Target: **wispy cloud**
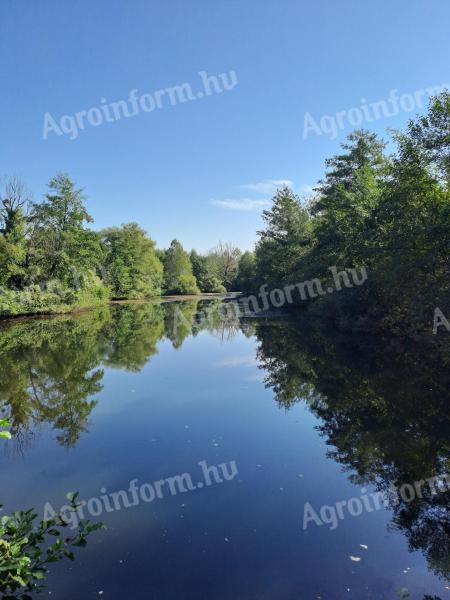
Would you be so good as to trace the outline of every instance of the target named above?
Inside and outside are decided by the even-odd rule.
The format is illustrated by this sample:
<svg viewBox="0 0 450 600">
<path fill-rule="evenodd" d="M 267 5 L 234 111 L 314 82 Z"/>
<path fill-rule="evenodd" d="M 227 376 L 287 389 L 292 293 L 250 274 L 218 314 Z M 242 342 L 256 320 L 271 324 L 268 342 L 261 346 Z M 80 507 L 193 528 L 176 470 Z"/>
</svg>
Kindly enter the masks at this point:
<svg viewBox="0 0 450 600">
<path fill-rule="evenodd" d="M 246 198 L 241 199 L 234 199 L 212 200 L 210 203 L 221 208 L 230 210 L 241 211 L 256 211 L 268 206 L 270 202 L 266 200 L 254 200 Z"/>
<path fill-rule="evenodd" d="M 214 363 L 214 366 L 218 368 L 248 367 L 253 366 L 258 364 L 255 355 L 249 355 L 247 356 L 238 356 L 230 357 L 218 362 Z"/>
<path fill-rule="evenodd" d="M 253 191 L 267 195 L 275 193 L 278 188 L 286 187 L 293 187 L 293 181 L 289 180 L 279 179 L 281 180 L 266 180 L 266 181 L 242 185 L 241 188 Z"/>
<path fill-rule="evenodd" d="M 300 191 L 303 194 L 312 195 L 316 192 L 314 192 L 314 187 L 316 186 L 311 186 L 307 184 L 305 184 L 301 186 Z"/>
</svg>

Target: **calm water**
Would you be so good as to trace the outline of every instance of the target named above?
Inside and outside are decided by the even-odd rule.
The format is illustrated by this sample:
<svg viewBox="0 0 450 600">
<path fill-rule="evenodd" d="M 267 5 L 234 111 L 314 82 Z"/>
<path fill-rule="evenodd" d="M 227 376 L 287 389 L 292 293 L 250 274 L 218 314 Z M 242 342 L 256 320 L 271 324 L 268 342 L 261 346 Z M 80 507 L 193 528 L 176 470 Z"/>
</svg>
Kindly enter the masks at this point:
<svg viewBox="0 0 450 600">
<path fill-rule="evenodd" d="M 24 321 L 0 329 L 0 410 L 13 421 L 14 440 L 0 444 L 1 500 L 7 511 L 34 506 L 42 515 L 47 502 L 60 509 L 67 491 L 76 490 L 96 511 L 100 507 L 107 530 L 96 533 L 74 561 L 53 566 L 44 595 L 56 600 L 181 599 L 393 599 L 407 596 L 421 600 L 427 595 L 450 599 L 450 493 L 443 488 L 433 492 L 425 484 L 409 502 L 391 495 L 390 505 L 374 510 L 374 493 L 449 473 L 449 359 L 432 348 L 397 341 L 338 335 L 315 324 L 290 319 L 237 321 L 225 317 L 216 304 L 206 324 L 198 319 L 206 304 L 193 302 L 118 306 L 78 316 Z M 115 496 L 120 510 L 104 511 L 110 493 L 129 489 L 132 480 L 137 488 L 146 483 L 146 500 L 125 508 L 123 497 Z M 158 496 L 154 482 L 186 473 L 192 478 L 193 490 L 160 483 Z M 312 519 L 304 529 L 305 502 L 328 522 L 320 525 Z M 341 504 L 342 516 L 333 522 L 333 506 L 353 498 L 353 516 Z M 204 476 L 205 466 L 226 465 L 218 480 Z"/>
</svg>

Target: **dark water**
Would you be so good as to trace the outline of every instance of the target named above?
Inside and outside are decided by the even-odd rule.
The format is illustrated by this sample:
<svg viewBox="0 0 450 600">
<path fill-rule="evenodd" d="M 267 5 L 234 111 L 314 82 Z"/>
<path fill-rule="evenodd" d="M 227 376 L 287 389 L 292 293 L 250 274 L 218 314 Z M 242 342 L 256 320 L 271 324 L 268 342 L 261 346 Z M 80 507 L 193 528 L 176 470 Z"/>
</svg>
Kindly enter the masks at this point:
<svg viewBox="0 0 450 600">
<path fill-rule="evenodd" d="M 194 302 L 119 306 L 78 316 L 23 321 L 0 329 L 0 412 L 13 422 L 13 441 L 0 444 L 1 500 L 7 511 L 33 506 L 42 514 L 47 507 L 61 508 L 67 491 L 77 490 L 94 512 L 99 510 L 108 530 L 95 533 L 73 563 L 58 563 L 52 568 L 43 597 L 80 600 L 97 599 L 368 599 L 450 597 L 450 496 L 444 476 L 449 472 L 449 356 L 429 344 L 342 334 L 300 319 L 237 321 L 214 307 L 205 323 L 198 318 L 205 305 Z M 179 485 L 164 480 L 182 474 L 191 476 Z M 306 502 L 316 516 L 304 524 Z M 132 481 L 145 500 L 129 492 Z M 109 494 L 119 491 L 116 510 Z M 404 499 L 392 490 L 403 490 Z"/>
</svg>

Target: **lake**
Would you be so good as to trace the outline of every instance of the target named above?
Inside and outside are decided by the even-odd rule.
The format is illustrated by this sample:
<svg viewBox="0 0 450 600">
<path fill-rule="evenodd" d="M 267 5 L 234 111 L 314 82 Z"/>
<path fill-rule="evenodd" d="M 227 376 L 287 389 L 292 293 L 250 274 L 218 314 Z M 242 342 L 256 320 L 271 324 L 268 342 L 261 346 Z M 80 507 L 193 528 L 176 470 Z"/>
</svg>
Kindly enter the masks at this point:
<svg viewBox="0 0 450 600">
<path fill-rule="evenodd" d="M 11 418 L 13 439 L 0 445 L 1 487 L 0 500 L 6 512 L 33 507 L 42 515 L 65 504 L 65 493 L 78 490 L 85 516 L 108 527 L 90 536 L 87 547 L 78 551 L 75 562 L 61 562 L 52 567 L 43 596 L 59 599 L 277 599 L 377 599 L 450 597 L 450 499 L 449 434 L 450 428 L 448 355 L 430 345 L 363 334 L 343 334 L 300 315 L 238 320 L 219 300 L 118 305 L 73 316 L 22 320 L 0 327 L 0 413 Z"/>
</svg>

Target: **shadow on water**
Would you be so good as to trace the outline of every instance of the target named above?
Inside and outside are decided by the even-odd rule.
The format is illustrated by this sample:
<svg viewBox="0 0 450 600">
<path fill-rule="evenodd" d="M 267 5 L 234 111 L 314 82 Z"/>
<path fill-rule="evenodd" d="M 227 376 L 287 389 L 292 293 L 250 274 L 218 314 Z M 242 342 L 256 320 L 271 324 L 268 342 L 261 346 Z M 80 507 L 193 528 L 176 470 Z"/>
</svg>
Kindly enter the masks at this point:
<svg viewBox="0 0 450 600">
<path fill-rule="evenodd" d="M 97 403 L 95 397 L 101 390 L 105 368 L 139 372 L 157 352 L 158 341 L 167 340 L 178 349 L 189 335 L 195 336 L 205 330 L 224 341 L 230 340 L 240 331 L 257 339 L 260 367 L 266 372 L 265 385 L 273 390 L 276 402 L 285 410 L 303 401 L 320 420 L 319 431 L 328 445 L 328 457 L 342 465 L 352 481 L 360 485 L 371 484 L 384 491 L 433 478 L 436 488 L 424 485 L 412 500 L 392 500 L 393 517 L 391 526 L 405 534 L 411 549 L 421 549 L 434 573 L 446 580 L 450 578 L 450 492 L 444 484 L 450 480 L 449 447 L 450 416 L 449 405 L 450 376 L 448 352 L 428 341 L 417 342 L 362 335 L 344 335 L 303 319 L 240 320 L 221 308 L 221 302 L 188 301 L 181 303 L 119 305 L 73 317 L 27 320 L 2 326 L 0 330 L 0 415 L 9 418 L 17 448 L 22 451 L 31 443 L 34 430 L 46 422 L 55 431 L 57 442 L 71 448 L 88 428 L 89 417 Z"/>
<path fill-rule="evenodd" d="M 411 550 L 421 550 L 435 574 L 446 580 L 450 579 L 450 412 L 449 407 L 450 377 L 448 348 L 439 348 L 432 340 L 417 342 L 392 338 L 345 335 L 324 328 L 316 323 L 274 321 L 257 324 L 256 333 L 259 344 L 258 355 L 261 367 L 266 371 L 265 385 L 271 388 L 280 407 L 288 409 L 298 402 L 304 401 L 321 422 L 318 428 L 328 447 L 328 456 L 342 465 L 352 481 L 359 485 L 372 484 L 389 496 L 393 514 L 392 527 L 405 533 Z M 404 494 L 392 494 L 393 487 Z"/>
</svg>

